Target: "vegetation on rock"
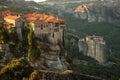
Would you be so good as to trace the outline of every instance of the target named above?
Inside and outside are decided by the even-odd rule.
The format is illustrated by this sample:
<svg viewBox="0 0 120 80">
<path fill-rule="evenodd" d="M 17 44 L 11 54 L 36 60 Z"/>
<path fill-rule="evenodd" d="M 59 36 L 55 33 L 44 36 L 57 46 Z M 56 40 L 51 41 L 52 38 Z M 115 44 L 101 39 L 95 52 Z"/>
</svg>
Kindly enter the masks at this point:
<svg viewBox="0 0 120 80">
<path fill-rule="evenodd" d="M 28 34 L 28 46 L 29 44 L 28 51 L 28 58 L 29 58 L 31 62 L 33 62 L 39 58 L 40 56 L 40 52 L 38 48 L 37 50 L 37 48 L 33 43 L 33 30 L 34 26 L 31 22 L 30 24 L 30 30 Z"/>
<path fill-rule="evenodd" d="M 2 27 L 0 27 L 0 43 L 5 43 L 9 41 L 9 36 L 6 30 Z"/>
<path fill-rule="evenodd" d="M 34 70 L 33 69 L 27 61 L 21 58 L 19 59 L 14 60 L 9 63 L 4 67 L 1 69 L 0 74 L 0 80 L 22 80 L 23 77 L 29 77 L 30 73 Z"/>
</svg>

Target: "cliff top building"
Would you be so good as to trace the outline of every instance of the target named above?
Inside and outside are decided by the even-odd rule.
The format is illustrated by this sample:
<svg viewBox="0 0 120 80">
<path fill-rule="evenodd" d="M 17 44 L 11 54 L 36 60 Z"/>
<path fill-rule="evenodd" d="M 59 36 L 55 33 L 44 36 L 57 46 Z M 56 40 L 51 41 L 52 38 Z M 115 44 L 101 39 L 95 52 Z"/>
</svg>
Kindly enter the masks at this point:
<svg viewBox="0 0 120 80">
<path fill-rule="evenodd" d="M 34 13 L 30 14 L 24 15 L 25 21 L 25 26 L 29 27 L 29 24 L 32 23 L 34 27 L 33 28 L 35 36 L 35 37 L 39 37 L 37 38 L 41 37 L 39 36 L 45 34 L 51 36 L 52 36 L 52 38 L 56 41 L 54 42 L 58 42 L 58 40 L 61 40 L 62 42 L 63 38 L 63 29 L 65 25 L 65 24 L 64 20 L 57 18 L 53 16 L 44 14 L 39 14 Z"/>
<path fill-rule="evenodd" d="M 105 63 L 106 61 L 106 55 L 105 57 L 106 51 L 106 44 L 104 40 L 103 41 L 103 37 L 99 36 L 92 35 L 94 36 L 87 36 L 86 38 L 86 42 L 88 46 L 87 56 L 89 56 L 93 58 L 99 62 L 100 63 Z"/>
<path fill-rule="evenodd" d="M 88 36 L 86 37 L 86 41 L 93 40 L 94 41 L 102 44 L 106 44 L 103 38 L 104 37 L 93 35 L 92 36 Z"/>
<path fill-rule="evenodd" d="M 14 27 L 17 27 L 19 25 L 18 21 L 19 23 L 20 16 L 15 16 L 9 15 L 4 17 L 5 22 L 3 23 L 5 28 L 7 28 L 8 30 Z M 8 28 L 8 27 L 9 27 L 10 28 Z"/>
<path fill-rule="evenodd" d="M 20 18 L 19 13 L 18 13 L 8 10 L 4 11 L 1 11 L 0 14 L 0 26 L 4 25 L 2 26 L 9 31 L 10 32 L 11 32 L 11 28 L 15 27 L 17 25 L 15 24 L 20 25 L 15 22 Z"/>
<path fill-rule="evenodd" d="M 0 17 L 4 17 L 9 15 L 16 16 L 18 15 L 18 13 L 8 10 L 4 11 L 1 11 L 0 13 Z"/>
<path fill-rule="evenodd" d="M 50 15 L 42 14 L 35 14 L 37 13 L 28 14 L 21 16 L 17 16 L 19 15 L 14 14 L 10 11 L 2 11 L 4 12 L 0 12 L 2 17 L 3 17 L 5 21 L 4 23 L 4 27 L 7 28 L 7 29 L 12 31 L 12 30 L 16 31 L 18 36 L 19 36 L 19 40 L 23 40 L 23 35 L 25 34 L 22 34 L 23 29 L 27 27 L 29 29 L 32 25 L 33 33 L 33 37 L 36 38 L 36 44 L 39 46 L 36 48 L 40 49 L 39 44 L 40 46 L 42 41 L 44 43 L 45 39 L 46 41 L 49 46 L 47 46 L 49 50 L 48 51 L 46 50 L 42 50 L 40 54 L 41 55 L 40 60 L 38 63 L 37 61 L 32 64 L 31 65 L 36 68 L 48 70 L 62 71 L 67 69 L 67 67 L 64 62 L 65 62 L 64 57 L 62 60 L 62 56 L 64 56 L 64 52 L 65 53 L 60 47 L 62 46 L 63 40 L 63 29 L 65 26 L 65 21 L 63 20 Z M 44 66 L 41 66 L 42 63 Z M 60 43 L 61 45 L 61 46 L 59 45 Z M 61 55 L 62 53 L 63 55 Z M 3 14 L 4 13 L 6 14 Z M 2 48 L 1 49 L 2 51 Z M 45 65 L 44 64 L 45 62 Z"/>
<path fill-rule="evenodd" d="M 5 18 L 13 20 L 15 20 L 21 17 L 19 16 L 6 16 Z"/>
<path fill-rule="evenodd" d="M 33 63 L 33 65 L 35 68 L 39 68 L 41 67 L 43 69 L 53 71 L 63 71 L 67 69 L 67 67 L 64 61 L 65 61 L 64 58 L 61 57 L 64 56 L 65 52 L 64 53 L 59 45 L 60 43 L 62 46 L 63 40 L 63 29 L 65 25 L 65 24 L 64 20 L 57 18 L 54 17 L 54 16 L 43 14 L 37 14 L 33 13 L 31 14 L 24 15 L 25 22 L 25 26 L 29 28 L 30 27 L 34 28 L 33 29 L 34 37 L 37 38 L 38 38 L 42 41 L 48 40 L 46 41 L 49 43 L 46 43 L 50 45 L 46 47 L 50 48 L 49 49 L 47 52 L 43 50 L 42 54 L 41 52 L 41 57 L 39 63 L 41 60 L 41 63 L 44 63 L 42 67 L 38 62 Z M 39 43 L 38 43 L 36 44 L 41 44 Z"/>
<path fill-rule="evenodd" d="M 32 13 L 33 14 L 28 14 L 24 16 L 27 22 L 31 22 L 36 23 L 38 22 L 42 24 L 42 22 L 48 23 L 55 23 L 64 22 L 64 20 L 57 18 L 56 18 L 53 16 L 48 15 L 44 14 L 40 14 Z M 43 23 L 43 24 L 44 24 L 45 23 Z"/>
<path fill-rule="evenodd" d="M 104 64 L 106 61 L 106 44 L 102 36 L 99 36 L 94 35 L 90 36 L 87 36 L 86 39 L 81 40 L 80 39 L 78 44 L 79 50 L 80 53 L 81 51 L 84 55 L 89 56 L 92 58 L 93 58 L 99 62 L 99 63 Z"/>
</svg>

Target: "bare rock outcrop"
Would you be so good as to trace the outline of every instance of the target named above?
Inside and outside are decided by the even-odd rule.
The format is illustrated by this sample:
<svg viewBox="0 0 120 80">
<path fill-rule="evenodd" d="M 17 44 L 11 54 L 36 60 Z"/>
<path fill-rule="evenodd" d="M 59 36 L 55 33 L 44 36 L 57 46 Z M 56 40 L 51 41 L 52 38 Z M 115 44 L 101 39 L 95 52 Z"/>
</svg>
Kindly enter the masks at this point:
<svg viewBox="0 0 120 80">
<path fill-rule="evenodd" d="M 103 41 L 103 37 L 99 36 L 92 35 L 94 36 L 87 36 L 86 39 L 83 39 L 79 40 L 78 44 L 79 50 L 79 52 L 83 53 L 84 55 L 89 56 L 92 58 L 93 58 L 99 62 L 99 63 L 104 64 L 106 61 L 106 44 L 104 40 Z"/>
<path fill-rule="evenodd" d="M 94 3 L 84 4 L 79 6 L 74 10 L 76 11 L 74 11 L 76 16 L 79 16 L 80 19 L 85 19 L 89 22 L 106 22 L 115 23 L 119 23 L 120 21 L 120 5 L 119 4 L 120 2 L 115 1 L 113 2 L 108 2 Z"/>
<path fill-rule="evenodd" d="M 0 67 L 2 67 L 8 63 L 12 60 L 15 59 L 13 55 L 13 54 L 10 53 L 9 45 L 7 44 L 0 44 Z"/>
<path fill-rule="evenodd" d="M 30 64 L 36 69 L 39 70 L 43 70 L 56 71 L 61 72 L 67 69 L 67 64 L 69 64 L 65 61 L 64 56 L 65 52 L 61 47 L 59 44 L 62 44 L 58 42 L 60 41 L 57 42 L 53 40 L 55 39 L 53 39 L 49 35 L 47 36 L 46 37 L 47 42 L 41 41 L 40 39 L 36 39 L 35 42 L 35 44 L 39 45 L 37 46 L 40 50 L 41 48 L 41 51 L 40 58 L 34 62 Z M 40 44 L 41 47 L 39 47 Z M 47 47 L 44 47 L 45 46 Z"/>
</svg>

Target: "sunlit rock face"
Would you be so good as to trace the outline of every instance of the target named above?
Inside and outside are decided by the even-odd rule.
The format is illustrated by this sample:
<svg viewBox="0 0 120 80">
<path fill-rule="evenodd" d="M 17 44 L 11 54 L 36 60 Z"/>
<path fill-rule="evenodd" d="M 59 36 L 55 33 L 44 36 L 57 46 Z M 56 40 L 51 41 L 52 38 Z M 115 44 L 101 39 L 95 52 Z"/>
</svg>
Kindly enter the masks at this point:
<svg viewBox="0 0 120 80">
<path fill-rule="evenodd" d="M 80 19 L 83 19 L 88 21 L 89 22 L 106 22 L 115 23 L 119 23 L 120 19 L 120 8 L 119 4 L 120 2 L 118 1 L 114 1 L 112 2 L 106 2 L 96 3 L 84 4 L 77 7 L 74 12 L 75 12 L 75 16 L 78 15 Z"/>
<path fill-rule="evenodd" d="M 83 39 L 79 40 L 78 44 L 79 50 L 79 52 L 83 53 L 84 55 L 89 56 L 92 58 L 93 58 L 98 61 L 98 62 L 102 64 L 106 62 L 106 44 L 104 40 L 103 41 L 103 37 L 99 36 L 92 35 L 94 36 L 87 36 L 86 39 Z"/>
</svg>

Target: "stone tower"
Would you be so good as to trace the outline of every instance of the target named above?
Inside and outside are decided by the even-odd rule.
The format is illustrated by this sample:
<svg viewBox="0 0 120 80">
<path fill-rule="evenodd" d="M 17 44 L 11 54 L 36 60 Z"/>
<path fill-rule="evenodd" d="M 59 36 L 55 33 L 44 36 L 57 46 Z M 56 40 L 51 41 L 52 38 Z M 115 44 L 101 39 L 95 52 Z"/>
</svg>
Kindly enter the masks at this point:
<svg viewBox="0 0 120 80">
<path fill-rule="evenodd" d="M 106 44 L 104 40 L 103 41 L 103 37 L 99 36 L 98 36 L 92 35 L 94 36 L 87 36 L 86 38 L 86 42 L 88 46 L 87 56 L 89 56 L 97 60 L 98 62 L 103 63 L 106 61 L 105 54 L 106 53 L 105 48 Z"/>
<path fill-rule="evenodd" d="M 103 41 L 103 37 L 99 36 L 98 36 L 92 35 L 94 36 L 87 36 L 85 40 L 79 40 L 78 46 L 79 48 L 79 52 L 82 52 L 84 55 L 89 56 L 95 59 L 96 60 L 100 63 L 105 63 L 106 61 L 106 55 L 105 57 L 106 51 L 106 44 L 104 40 Z"/>
</svg>

